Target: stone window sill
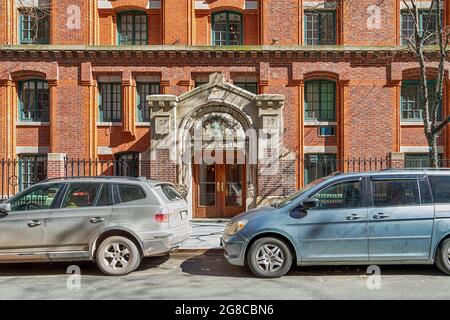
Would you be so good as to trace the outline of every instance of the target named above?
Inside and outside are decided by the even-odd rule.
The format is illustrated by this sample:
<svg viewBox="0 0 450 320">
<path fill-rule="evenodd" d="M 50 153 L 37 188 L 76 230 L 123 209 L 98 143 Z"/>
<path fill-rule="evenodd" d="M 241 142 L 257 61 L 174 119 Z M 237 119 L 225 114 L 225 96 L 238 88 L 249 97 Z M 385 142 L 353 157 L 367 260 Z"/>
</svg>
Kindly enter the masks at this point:
<svg viewBox="0 0 450 320">
<path fill-rule="evenodd" d="M 312 121 L 305 121 L 304 124 L 304 126 L 336 126 L 337 124 L 337 122 L 330 122 Z"/>
<path fill-rule="evenodd" d="M 17 121 L 16 126 L 48 126 L 51 124 L 48 122 L 18 122 Z"/>
<path fill-rule="evenodd" d="M 97 122 L 97 126 L 106 127 L 118 127 L 122 126 L 122 122 Z"/>
<path fill-rule="evenodd" d="M 136 126 L 141 127 L 149 127 L 151 126 L 150 122 L 138 122 L 137 121 Z"/>
</svg>

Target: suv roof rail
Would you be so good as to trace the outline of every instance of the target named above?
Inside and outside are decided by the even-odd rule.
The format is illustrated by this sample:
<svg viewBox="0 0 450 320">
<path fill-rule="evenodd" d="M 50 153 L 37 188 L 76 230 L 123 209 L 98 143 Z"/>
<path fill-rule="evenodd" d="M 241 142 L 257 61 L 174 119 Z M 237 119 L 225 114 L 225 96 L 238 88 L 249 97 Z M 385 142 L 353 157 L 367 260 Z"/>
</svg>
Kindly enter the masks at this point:
<svg viewBox="0 0 450 320">
<path fill-rule="evenodd" d="M 134 181 L 144 181 L 148 180 L 144 177 L 138 178 L 133 177 L 115 176 L 71 176 L 69 177 L 61 177 L 49 178 L 39 182 L 41 182 L 41 183 L 53 181 L 62 180 L 87 179 L 118 179 Z"/>
</svg>

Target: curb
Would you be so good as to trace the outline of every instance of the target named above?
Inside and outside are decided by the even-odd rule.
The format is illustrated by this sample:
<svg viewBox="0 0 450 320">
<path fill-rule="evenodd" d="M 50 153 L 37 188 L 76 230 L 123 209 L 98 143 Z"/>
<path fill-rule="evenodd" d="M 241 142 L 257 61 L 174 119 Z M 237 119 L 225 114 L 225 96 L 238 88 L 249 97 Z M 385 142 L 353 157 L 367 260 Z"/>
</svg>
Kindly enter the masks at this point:
<svg viewBox="0 0 450 320">
<path fill-rule="evenodd" d="M 223 248 L 218 247 L 208 248 L 204 248 L 198 247 L 200 248 L 192 247 L 187 247 L 183 248 L 180 248 L 172 252 L 171 251 L 171 255 L 175 255 L 179 254 L 180 255 L 184 254 L 199 253 L 203 254 L 206 253 L 223 253 Z"/>
</svg>

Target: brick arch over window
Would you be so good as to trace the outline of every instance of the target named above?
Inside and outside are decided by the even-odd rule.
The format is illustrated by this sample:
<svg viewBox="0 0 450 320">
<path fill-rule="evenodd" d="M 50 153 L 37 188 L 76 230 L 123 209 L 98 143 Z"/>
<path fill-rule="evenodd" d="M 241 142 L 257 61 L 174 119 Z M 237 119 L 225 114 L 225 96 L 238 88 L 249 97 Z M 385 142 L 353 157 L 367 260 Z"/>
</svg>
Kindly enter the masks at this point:
<svg viewBox="0 0 450 320">
<path fill-rule="evenodd" d="M 406 69 L 402 71 L 402 80 L 415 80 L 420 79 L 420 69 L 418 68 L 409 68 L 411 69 Z M 429 80 L 433 79 L 437 79 L 438 75 L 438 68 L 427 68 L 427 79 Z M 445 75 L 444 79 L 448 79 L 448 71 L 445 71 Z"/>
<path fill-rule="evenodd" d="M 312 71 L 314 72 L 309 72 L 304 74 L 304 81 L 320 80 L 331 81 L 337 81 L 341 80 L 339 74 L 327 71 Z"/>
<path fill-rule="evenodd" d="M 47 80 L 48 78 L 46 73 L 38 71 L 32 70 L 18 70 L 20 71 L 15 71 L 10 73 L 11 79 L 14 81 L 24 81 L 30 79 L 34 79 Z"/>
</svg>

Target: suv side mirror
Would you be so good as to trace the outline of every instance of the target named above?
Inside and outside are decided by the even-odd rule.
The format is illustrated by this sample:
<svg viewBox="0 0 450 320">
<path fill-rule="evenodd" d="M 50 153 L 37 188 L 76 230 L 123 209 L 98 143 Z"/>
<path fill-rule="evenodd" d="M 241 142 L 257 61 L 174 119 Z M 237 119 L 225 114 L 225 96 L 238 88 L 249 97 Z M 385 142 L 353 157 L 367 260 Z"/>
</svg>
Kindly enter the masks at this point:
<svg viewBox="0 0 450 320">
<path fill-rule="evenodd" d="M 320 203 L 321 202 L 317 199 L 313 198 L 307 198 L 309 199 L 305 199 L 302 203 L 302 205 L 306 210 L 314 208 L 319 207 Z"/>
</svg>

